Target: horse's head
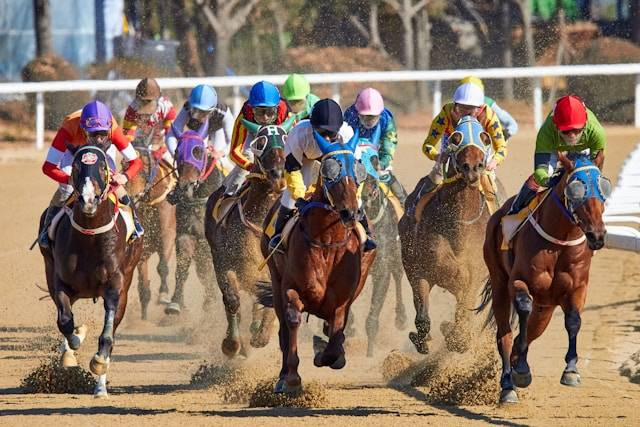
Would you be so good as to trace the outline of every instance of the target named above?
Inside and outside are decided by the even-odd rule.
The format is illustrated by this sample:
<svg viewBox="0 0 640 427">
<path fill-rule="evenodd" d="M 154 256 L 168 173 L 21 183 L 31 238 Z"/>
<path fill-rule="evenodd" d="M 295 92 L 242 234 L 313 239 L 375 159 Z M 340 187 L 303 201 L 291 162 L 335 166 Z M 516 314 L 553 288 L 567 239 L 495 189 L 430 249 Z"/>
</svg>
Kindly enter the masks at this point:
<svg viewBox="0 0 640 427">
<path fill-rule="evenodd" d="M 179 138 L 176 150 L 176 168 L 179 176 L 177 186 L 179 193 L 189 198 L 193 198 L 193 193 L 206 166 L 207 158 L 206 147 L 202 136 L 196 131 L 190 130 L 183 133 Z"/>
<path fill-rule="evenodd" d="M 86 145 L 78 148 L 71 148 L 74 155 L 72 166 L 71 178 L 77 202 L 84 214 L 90 217 L 95 215 L 99 204 L 106 197 L 110 179 L 110 172 L 105 151 L 99 147 L 90 145 Z"/>
<path fill-rule="evenodd" d="M 467 184 L 472 185 L 477 185 L 480 177 L 485 170 L 487 157 L 491 143 L 491 138 L 484 128 L 475 117 L 469 116 L 464 116 L 458 123 L 454 131 L 449 138 L 448 143 L 448 150 L 452 153 L 455 169 L 462 177 Z"/>
<path fill-rule="evenodd" d="M 150 177 L 150 173 L 153 161 L 153 158 L 150 150 L 145 147 L 136 147 L 135 149 L 143 165 L 141 171 L 128 181 L 126 185 L 127 192 L 134 200 L 139 197 L 144 192 L 148 185 L 148 181 Z M 126 162 L 123 159 L 123 164 Z"/>
<path fill-rule="evenodd" d="M 586 236 L 589 248 L 593 250 L 601 249 L 604 245 L 606 230 L 602 217 L 604 209 L 605 200 L 610 196 L 612 187 L 610 180 L 601 174 L 600 168 L 604 160 L 604 154 L 601 150 L 593 161 L 586 155 L 580 154 L 572 158 L 562 153 L 558 153 L 558 159 L 562 164 L 565 170 L 563 179 L 558 187 L 563 193 L 565 206 L 574 223 L 579 226 Z"/>
<path fill-rule="evenodd" d="M 322 189 L 325 197 L 333 209 L 337 211 L 343 224 L 348 227 L 353 226 L 360 215 L 357 196 L 358 186 L 365 180 L 367 175 L 365 167 L 356 159 L 354 154 L 358 139 L 358 131 L 356 130 L 354 137 L 346 143 L 328 141 L 314 130 L 314 137 L 322 153 L 320 172 Z"/>
<path fill-rule="evenodd" d="M 274 192 L 281 193 L 286 187 L 286 182 L 284 177 L 285 165 L 285 159 L 284 148 L 288 131 L 290 130 L 295 117 L 280 125 L 267 125 L 261 126 L 243 119 L 243 123 L 248 130 L 257 136 L 250 142 L 249 147 L 255 157 L 255 163 L 259 171 L 265 176 Z"/>
<path fill-rule="evenodd" d="M 377 153 L 370 147 L 368 147 L 360 153 L 360 160 L 367 173 L 367 177 L 364 181 L 361 193 L 361 198 L 365 209 L 372 209 L 379 202 L 381 194 L 381 190 L 378 182 L 381 178 L 379 171 L 379 158 Z"/>
</svg>

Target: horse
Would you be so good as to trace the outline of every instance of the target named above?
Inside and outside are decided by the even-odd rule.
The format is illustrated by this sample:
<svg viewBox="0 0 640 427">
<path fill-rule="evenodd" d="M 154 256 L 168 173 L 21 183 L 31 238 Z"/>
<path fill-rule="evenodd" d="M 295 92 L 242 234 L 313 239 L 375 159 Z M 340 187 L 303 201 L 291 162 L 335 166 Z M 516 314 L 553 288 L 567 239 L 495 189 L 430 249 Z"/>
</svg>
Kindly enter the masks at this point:
<svg viewBox="0 0 640 427">
<path fill-rule="evenodd" d="M 370 225 L 375 232 L 378 245 L 378 252 L 370 273 L 373 287 L 372 292 L 371 304 L 365 325 L 368 339 L 367 352 L 368 358 L 373 356 L 379 325 L 379 318 L 392 278 L 395 283 L 396 300 L 395 313 L 395 327 L 399 330 L 404 329 L 406 322 L 406 314 L 402 296 L 402 280 L 404 273 L 401 257 L 401 252 L 398 233 L 398 214 L 390 202 L 388 196 L 390 189 L 380 181 L 381 177 L 376 167 L 378 159 L 375 151 L 370 148 L 362 152 L 361 159 L 367 170 L 367 177 L 363 185 L 361 196 L 363 208 L 366 214 Z"/>
<path fill-rule="evenodd" d="M 158 304 L 166 304 L 170 303 L 168 282 L 169 268 L 168 264 L 174 251 L 176 232 L 176 208 L 166 200 L 167 194 L 172 190 L 176 180 L 171 166 L 163 161 L 155 158 L 151 149 L 143 146 L 135 146 L 143 162 L 143 170 L 127 183 L 127 190 L 134 201 L 145 232 L 145 236 L 142 255 L 137 267 L 138 275 L 138 291 L 141 308 L 141 316 L 142 320 L 147 320 L 147 310 L 151 297 L 150 280 L 148 268 L 148 261 L 152 254 L 157 253 L 159 258 L 156 269 L 161 280 L 158 298 Z"/>
<path fill-rule="evenodd" d="M 600 173 L 605 156 L 601 150 L 593 161 L 586 155 L 578 155 L 573 159 L 563 153 L 558 153 L 558 159 L 562 165 L 561 172 L 552 179 L 559 182 L 544 193 L 539 193 L 537 207 L 529 211 L 527 217 L 511 240 L 507 249 L 503 245 L 504 234 L 501 223 L 512 202 L 508 200 L 491 218 L 487 226 L 484 257 L 489 273 L 489 279 L 484 287 L 483 298 L 479 310 L 491 305 L 497 328 L 497 345 L 502 361 L 500 403 L 518 402 L 516 387 L 526 387 L 533 381 L 527 358 L 528 346 L 544 332 L 557 305 L 562 308 L 569 342 L 565 359 L 566 365 L 560 381 L 563 385 L 578 386 L 581 381 L 577 366 L 578 357 L 576 343 L 581 324 L 581 314 L 586 298 L 591 260 L 595 250 L 603 248 L 606 229 L 603 221 L 604 201 L 610 196 L 611 182 Z M 514 344 L 511 325 L 516 315 L 518 319 L 519 331 Z M 512 315 L 512 305 L 516 310 Z"/>
<path fill-rule="evenodd" d="M 221 346 L 223 353 L 232 359 L 241 349 L 242 343 L 240 329 L 240 289 L 256 296 L 258 282 L 268 281 L 267 272 L 261 273 L 259 267 L 263 260 L 260 250 L 260 238 L 262 234 L 262 225 L 269 210 L 275 203 L 286 186 L 284 175 L 285 156 L 284 147 L 287 132 L 292 124 L 287 123 L 282 126 L 271 125 L 261 126 L 244 120 L 246 128 L 257 137 L 248 145 L 255 157 L 255 162 L 245 184 L 238 192 L 238 196 L 224 197 L 224 188 L 220 189 L 211 195 L 207 203 L 205 218 L 205 232 L 210 248 L 218 285 L 222 294 L 228 325 L 226 335 Z M 255 302 L 253 312 L 253 317 L 250 329 L 252 336 L 250 343 L 254 347 L 264 347 L 269 341 L 275 319 L 275 315 L 272 309 L 263 309 Z"/>
<path fill-rule="evenodd" d="M 464 352 L 468 349 L 471 335 L 470 331 L 471 311 L 475 306 L 475 299 L 482 281 L 487 272 L 480 255 L 486 226 L 490 216 L 486 198 L 496 196 L 486 187 L 494 187 L 488 181 L 485 168 L 490 152 L 491 139 L 478 120 L 468 115 L 459 122 L 449 139 L 445 153 L 448 157 L 444 183 L 439 190 L 427 194 L 417 204 L 415 216 L 406 212 L 398 224 L 401 243 L 402 261 L 413 292 L 413 299 L 416 312 L 415 322 L 416 332 L 410 332 L 409 337 L 419 353 L 428 354 L 428 342 L 430 338 L 431 320 L 429 314 L 429 293 L 436 285 L 452 293 L 456 300 L 456 306 L 453 325 L 449 322 L 443 322 L 441 326 L 448 351 Z"/>
<path fill-rule="evenodd" d="M 273 391 L 277 393 L 296 393 L 302 390 L 302 381 L 298 372 L 297 335 L 303 310 L 325 320 L 325 333 L 329 338 L 328 344 L 318 336 L 314 337 L 314 365 L 318 367 L 328 366 L 334 369 L 342 369 L 346 363 L 343 345 L 345 338 L 344 331 L 348 318 L 350 306 L 361 292 L 376 251 L 363 252 L 364 230 L 357 231 L 359 212 L 357 193 L 358 186 L 366 177 L 364 166 L 355 160 L 354 151 L 358 140 L 357 135 L 345 144 L 337 142 L 331 144 L 314 131 L 314 136 L 322 154 L 320 172 L 315 190 L 309 202 L 299 210 L 297 221 L 287 238 L 283 235 L 284 250 L 269 254 L 269 237 L 265 232 L 261 244 L 262 253 L 268 261 L 272 284 L 268 289 L 264 288 L 259 300 L 263 305 L 274 306 L 279 323 L 279 342 L 282 355 L 282 362 L 279 378 Z M 278 206 L 274 205 L 268 218 L 275 214 Z"/>
<path fill-rule="evenodd" d="M 195 261 L 197 275 L 205 290 L 204 310 L 206 313 L 215 299 L 215 281 L 209 247 L 205 237 L 204 220 L 206 204 L 210 195 L 219 188 L 224 177 L 215 159 L 208 155 L 207 149 L 202 136 L 195 131 L 185 131 L 180 137 L 176 151 L 176 168 L 178 172 L 178 181 L 176 187 L 168 194 L 167 199 L 176 205 L 176 222 L 177 226 L 176 245 L 176 287 L 170 303 L 165 308 L 165 314 L 177 315 L 181 313 L 184 303 L 183 287 L 188 277 L 188 271 L 192 261 Z"/>
<path fill-rule="evenodd" d="M 115 333 L 125 313 L 128 292 L 134 270 L 141 256 L 143 243 L 141 238 L 127 243 L 127 225 L 118 205 L 118 201 L 110 185 L 110 172 L 105 147 L 85 145 L 79 148 L 68 147 L 74 153 L 71 176 L 74 200 L 72 207 L 65 206 L 55 229 L 53 243 L 49 248 L 39 247 L 44 259 L 46 277 L 49 294 L 57 309 L 57 326 L 64 337 L 61 348 L 63 367 L 78 366 L 74 353 L 85 339 L 87 328 L 83 325 L 76 327 L 71 306 L 80 298 L 103 298 L 105 311 L 104 326 L 98 341 L 98 350 L 90 362 L 90 370 L 99 377 L 94 392 L 95 397 L 107 397 L 106 377 L 114 344 Z M 40 218 L 40 232 L 44 225 L 45 211 Z M 133 230 L 132 217 L 129 229 Z"/>
</svg>

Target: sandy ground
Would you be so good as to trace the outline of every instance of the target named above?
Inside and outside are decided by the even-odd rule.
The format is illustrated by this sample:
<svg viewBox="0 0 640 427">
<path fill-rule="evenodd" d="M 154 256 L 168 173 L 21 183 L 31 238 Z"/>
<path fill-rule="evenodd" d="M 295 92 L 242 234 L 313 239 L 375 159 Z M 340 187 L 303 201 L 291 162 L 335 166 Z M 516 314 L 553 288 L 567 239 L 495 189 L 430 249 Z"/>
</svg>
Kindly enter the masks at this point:
<svg viewBox="0 0 640 427">
<path fill-rule="evenodd" d="M 303 424 L 308 425 L 414 425 L 418 424 L 585 425 L 638 425 L 637 411 L 640 406 L 640 387 L 618 374 L 618 366 L 640 347 L 640 264 L 636 254 L 604 249 L 595 256 L 591 273 L 591 285 L 578 342 L 583 386 L 572 389 L 559 384 L 568 342 L 559 309 L 546 332 L 529 351 L 534 380 L 515 406 L 449 406 L 426 404 L 428 388 L 389 387 L 381 376 L 381 362 L 392 348 L 415 354 L 407 338 L 408 329 L 398 332 L 393 326 L 393 295 L 390 291 L 384 310 L 377 357 L 365 358 L 364 321 L 371 297 L 367 288 L 355 305 L 356 326 L 360 334 L 348 341 L 347 366 L 341 371 L 314 368 L 309 336 L 318 326 L 314 319 L 303 326 L 301 375 L 305 381 L 316 380 L 326 383 L 329 405 L 318 409 L 248 408 L 246 404 L 225 403 L 219 390 L 197 390 L 189 385 L 191 375 L 203 361 L 221 360 L 219 345 L 226 324 L 220 298 L 215 312 L 201 313 L 202 287 L 192 273 L 186 288 L 188 311 L 178 322 L 167 322 L 159 306 L 152 305 L 149 322 L 140 321 L 135 278 L 131 289 L 126 316 L 117 334 L 112 366 L 109 373 L 110 399 L 96 400 L 89 395 L 20 394 L 19 381 L 37 366 L 58 338 L 54 306 L 36 286 L 46 286 L 42 258 L 38 252 L 26 250 L 36 234 L 36 219 L 56 187 L 39 172 L 43 154 L 22 146 L 0 144 L 0 195 L 2 203 L 0 269 L 0 424 L 31 425 L 46 423 L 61 425 L 133 424 L 138 425 L 214 424 L 259 425 Z M 418 150 L 424 132 L 413 128 L 401 128 L 395 171 L 409 191 L 431 167 Z M 498 173 L 510 194 L 515 192 L 530 172 L 534 137 L 533 128 L 526 126 L 510 143 L 509 157 Z M 605 172 L 614 180 L 622 161 L 640 138 L 640 133 L 632 128 L 607 127 L 609 146 Z M 79 361 L 85 368 L 95 350 L 103 316 L 102 304 L 81 300 L 74 308 L 76 321 L 89 324 L 89 335 L 79 353 Z M 443 346 L 438 323 L 451 317 L 453 298 L 438 289 L 432 291 L 433 350 Z M 246 362 L 276 376 L 279 356 L 274 338 L 267 348 L 254 351 Z M 410 288 L 405 278 L 403 297 L 412 325 L 413 311 Z M 154 275 L 154 298 L 159 283 Z"/>
</svg>

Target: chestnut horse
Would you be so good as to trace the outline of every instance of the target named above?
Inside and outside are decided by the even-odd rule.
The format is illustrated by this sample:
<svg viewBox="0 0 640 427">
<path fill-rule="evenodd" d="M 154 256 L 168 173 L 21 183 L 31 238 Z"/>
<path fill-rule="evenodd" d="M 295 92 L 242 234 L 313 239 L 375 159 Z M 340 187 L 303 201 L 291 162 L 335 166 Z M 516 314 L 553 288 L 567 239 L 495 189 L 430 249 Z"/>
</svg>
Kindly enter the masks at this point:
<svg viewBox="0 0 640 427">
<path fill-rule="evenodd" d="M 203 304 L 203 308 L 206 313 L 215 299 L 215 281 L 210 250 L 205 237 L 204 220 L 206 203 L 210 195 L 219 188 L 224 177 L 215 159 L 208 155 L 207 149 L 202 136 L 195 131 L 190 130 L 183 133 L 179 138 L 175 156 L 176 166 L 178 173 L 178 181 L 176 186 L 167 197 L 170 203 L 176 204 L 176 222 L 177 226 L 176 245 L 176 287 L 170 303 L 165 308 L 165 313 L 175 315 L 180 314 L 184 303 L 184 284 L 187 279 L 191 262 L 195 260 L 196 272 L 198 277 L 205 290 L 205 298 Z"/>
<path fill-rule="evenodd" d="M 166 196 L 172 189 L 175 183 L 175 177 L 171 166 L 161 160 L 155 158 L 152 150 L 146 147 L 135 146 L 136 150 L 139 154 L 143 162 L 143 167 L 140 173 L 127 183 L 127 191 L 134 200 L 145 234 L 142 256 L 137 267 L 138 275 L 138 291 L 141 308 L 141 316 L 144 321 L 147 317 L 147 308 L 151 298 L 150 280 L 148 268 L 148 261 L 152 254 L 157 253 L 159 260 L 156 268 L 161 281 L 158 297 L 158 303 L 165 304 L 170 303 L 168 281 L 169 269 L 168 265 L 174 250 L 176 233 L 176 208 L 166 200 Z"/>
<path fill-rule="evenodd" d="M 228 323 L 226 335 L 222 343 L 222 352 L 229 357 L 233 357 L 241 350 L 240 313 L 240 289 L 256 296 L 256 283 L 270 280 L 266 271 L 260 272 L 258 267 L 264 261 L 260 249 L 260 238 L 262 234 L 262 225 L 269 210 L 277 200 L 286 186 L 284 175 L 284 146 L 290 123 L 282 126 L 270 125 L 260 127 L 252 122 L 244 121 L 246 127 L 257 137 L 248 145 L 255 157 L 255 163 L 244 186 L 238 191 L 239 196 L 224 202 L 232 203 L 227 214 L 222 214 L 218 223 L 213 213 L 224 194 L 223 187 L 211 195 L 207 204 L 205 219 L 205 232 L 210 248 L 218 284 L 222 294 Z M 273 310 L 259 307 L 257 301 L 254 306 L 251 328 L 252 337 L 250 342 L 253 347 L 264 347 L 269 341 L 275 319 Z"/>
<path fill-rule="evenodd" d="M 519 230 L 511 240 L 508 250 L 502 250 L 503 236 L 501 221 L 511 205 L 511 198 L 491 218 L 487 227 L 484 256 L 490 275 L 484 290 L 484 298 L 479 310 L 491 304 L 494 318 L 497 325 L 497 346 L 502 359 L 502 366 L 500 402 L 517 402 L 516 387 L 527 387 L 532 379 L 527 357 L 529 345 L 545 331 L 557 305 L 562 308 L 569 342 L 561 384 L 575 386 L 580 384 L 576 343 L 581 324 L 580 314 L 584 306 L 588 285 L 590 264 L 594 251 L 603 248 L 606 231 L 602 218 L 605 199 L 610 195 L 611 183 L 600 172 L 605 157 L 601 150 L 593 162 L 588 155 L 576 155 L 573 160 L 562 153 L 558 153 L 563 172 L 555 177 L 559 182 L 545 194 L 537 208 L 529 214 Z M 512 305 L 518 318 L 519 332 L 514 344 L 511 327 Z"/>
<path fill-rule="evenodd" d="M 485 168 L 490 155 L 491 139 L 477 119 L 467 116 L 462 118 L 449 138 L 445 153 L 448 157 L 448 167 L 445 171 L 445 182 L 437 192 L 429 193 L 424 197 L 433 197 L 424 205 L 424 200 L 416 210 L 417 221 L 412 213 L 405 213 L 399 224 L 403 264 L 412 289 L 416 315 L 415 320 L 416 332 L 410 332 L 409 337 L 419 353 L 427 354 L 431 325 L 429 313 L 429 293 L 436 286 L 446 289 L 456 298 L 454 323 L 443 322 L 441 327 L 448 350 L 462 352 L 467 350 L 471 335 L 469 330 L 472 311 L 476 306 L 478 291 L 486 275 L 486 268 L 480 256 L 486 227 L 490 214 L 485 196 L 488 181 Z M 424 206 L 420 215 L 420 206 Z"/>
<path fill-rule="evenodd" d="M 71 176 L 75 200 L 71 208 L 66 206 L 56 228 L 53 243 L 50 248 L 39 248 L 44 258 L 46 276 L 49 293 L 57 308 L 57 325 L 64 337 L 62 349 L 62 366 L 77 366 L 73 350 L 78 349 L 86 334 L 86 326 L 75 327 L 72 305 L 80 298 L 103 298 L 105 311 L 104 326 L 98 342 L 98 351 L 90 361 L 90 370 L 99 377 L 94 393 L 96 397 L 107 397 L 106 376 L 114 343 L 114 335 L 124 315 L 127 302 L 127 295 L 135 268 L 141 255 L 143 243 L 141 238 L 127 244 L 127 229 L 124 217 L 119 214 L 117 198 L 110 188 L 110 174 L 107 157 L 103 147 L 85 145 L 79 148 L 69 147 L 74 153 Z M 39 221 L 42 229 L 44 219 L 44 213 Z"/>
<path fill-rule="evenodd" d="M 367 175 L 363 165 L 356 161 L 353 153 L 358 140 L 357 134 L 346 144 L 328 142 L 314 131 L 314 137 L 323 154 L 318 181 L 310 202 L 300 209 L 298 221 L 290 234 L 283 253 L 276 251 L 267 259 L 273 285 L 259 299 L 265 305 L 272 303 L 279 321 L 279 341 L 282 354 L 282 365 L 274 392 L 296 393 L 302 389 L 302 382 L 298 372 L 297 335 L 303 310 L 325 320 L 325 333 L 329 338 L 328 344 L 318 336 L 314 337 L 314 366 L 329 366 L 333 369 L 342 369 L 346 363 L 343 345 L 345 339 L 344 330 L 347 323 L 350 306 L 361 292 L 370 266 L 375 257 L 375 251 L 364 252 L 356 226 L 361 212 L 358 206 L 357 188 Z M 267 258 L 269 237 L 265 234 L 262 240 L 262 253 Z M 279 208 L 276 204 L 272 209 L 271 216 Z"/>
<path fill-rule="evenodd" d="M 406 322 L 406 313 L 402 295 L 402 280 L 404 273 L 398 231 L 398 215 L 388 197 L 390 188 L 379 181 L 381 177 L 376 167 L 378 163 L 377 153 L 369 148 L 362 153 L 361 160 L 368 173 L 362 189 L 362 206 L 366 214 L 370 225 L 375 233 L 378 245 L 376 258 L 370 270 L 372 289 L 371 304 L 365 325 L 368 339 L 367 350 L 367 357 L 373 357 L 379 326 L 379 319 L 392 279 L 395 284 L 395 327 L 399 330 L 404 330 Z"/>
</svg>

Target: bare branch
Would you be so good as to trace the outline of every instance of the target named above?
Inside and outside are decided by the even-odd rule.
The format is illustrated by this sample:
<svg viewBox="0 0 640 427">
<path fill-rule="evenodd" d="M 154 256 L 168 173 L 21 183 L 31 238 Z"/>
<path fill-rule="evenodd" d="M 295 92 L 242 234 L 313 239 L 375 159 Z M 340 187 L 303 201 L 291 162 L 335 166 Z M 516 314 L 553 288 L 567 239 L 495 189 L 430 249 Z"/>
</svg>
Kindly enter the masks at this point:
<svg viewBox="0 0 640 427">
<path fill-rule="evenodd" d="M 400 13 L 402 8 L 398 1 L 396 0 L 384 0 L 386 4 L 387 3 L 390 6 L 398 13 Z"/>
<path fill-rule="evenodd" d="M 410 16 L 414 16 L 416 14 L 423 8 L 427 5 L 429 0 L 420 0 L 419 2 L 414 5 L 410 8 Z"/>
<path fill-rule="evenodd" d="M 349 19 L 359 33 L 369 41 L 371 37 L 369 32 L 363 23 L 359 20 L 357 16 L 353 15 L 351 15 Z"/>
<path fill-rule="evenodd" d="M 214 30 L 217 35 L 221 34 L 224 30 L 217 18 L 211 9 L 204 0 L 197 0 L 196 2 L 202 10 L 207 20 Z"/>
<path fill-rule="evenodd" d="M 255 6 L 260 0 L 249 0 L 243 7 L 236 11 L 236 13 L 232 16 L 231 16 L 227 26 L 227 28 L 231 34 L 235 34 L 240 28 L 246 24 L 246 20 L 249 14 Z"/>
<path fill-rule="evenodd" d="M 456 4 L 463 14 L 470 16 L 485 38 L 487 37 L 488 33 L 488 28 L 486 23 L 482 16 L 478 12 L 473 5 L 467 0 L 457 0 Z"/>
</svg>

